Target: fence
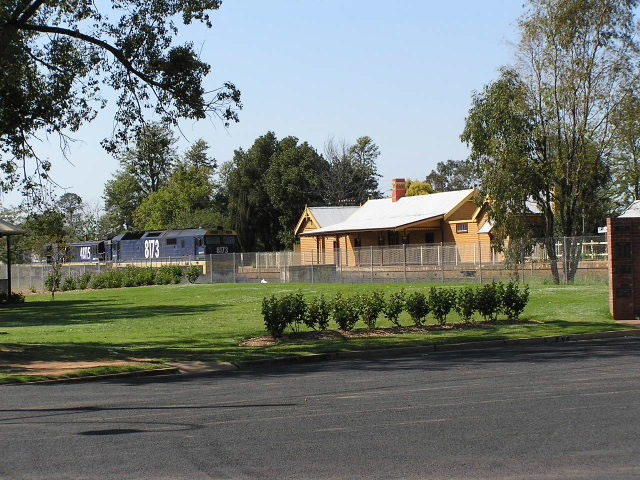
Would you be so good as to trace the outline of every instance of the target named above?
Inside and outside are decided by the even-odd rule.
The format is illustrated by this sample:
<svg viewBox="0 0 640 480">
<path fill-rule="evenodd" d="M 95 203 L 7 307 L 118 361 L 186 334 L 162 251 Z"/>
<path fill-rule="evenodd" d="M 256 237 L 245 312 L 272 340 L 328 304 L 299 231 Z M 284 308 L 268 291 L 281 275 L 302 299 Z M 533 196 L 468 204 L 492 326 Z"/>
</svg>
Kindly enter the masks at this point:
<svg viewBox="0 0 640 480">
<path fill-rule="evenodd" d="M 537 245 L 515 265 L 508 264 L 500 253 L 482 251 L 482 245 L 426 244 L 379 247 L 365 247 L 319 255 L 315 252 L 260 252 L 213 255 L 203 258 L 164 258 L 113 264 L 87 264 L 63 265 L 61 273 L 63 278 L 70 276 L 78 277 L 87 272 L 98 274 L 110 268 L 122 268 L 130 265 L 156 267 L 168 264 L 178 264 L 186 268 L 191 265 L 199 265 L 203 271 L 198 283 L 250 283 L 254 282 L 313 283 L 456 282 L 472 282 L 477 283 L 515 279 L 529 283 L 552 281 L 551 266 L 547 252 L 541 245 Z M 575 282 L 604 283 L 608 282 L 607 245 L 603 237 L 558 238 L 555 242 L 558 264 L 562 280 L 566 281 L 571 255 L 579 259 Z M 51 272 L 51 266 L 44 264 L 12 265 L 12 288 L 17 291 L 42 290 L 47 277 Z M 6 278 L 6 265 L 1 265 L 0 278 Z"/>
</svg>

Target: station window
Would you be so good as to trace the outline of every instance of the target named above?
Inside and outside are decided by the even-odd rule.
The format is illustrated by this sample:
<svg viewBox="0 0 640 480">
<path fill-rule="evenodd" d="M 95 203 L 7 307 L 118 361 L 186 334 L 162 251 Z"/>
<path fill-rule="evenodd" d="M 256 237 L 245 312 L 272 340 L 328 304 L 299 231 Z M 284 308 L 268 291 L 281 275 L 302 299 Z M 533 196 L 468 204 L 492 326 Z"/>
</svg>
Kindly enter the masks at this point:
<svg viewBox="0 0 640 480">
<path fill-rule="evenodd" d="M 456 233 L 468 233 L 468 223 L 459 223 L 457 224 L 456 225 Z"/>
</svg>

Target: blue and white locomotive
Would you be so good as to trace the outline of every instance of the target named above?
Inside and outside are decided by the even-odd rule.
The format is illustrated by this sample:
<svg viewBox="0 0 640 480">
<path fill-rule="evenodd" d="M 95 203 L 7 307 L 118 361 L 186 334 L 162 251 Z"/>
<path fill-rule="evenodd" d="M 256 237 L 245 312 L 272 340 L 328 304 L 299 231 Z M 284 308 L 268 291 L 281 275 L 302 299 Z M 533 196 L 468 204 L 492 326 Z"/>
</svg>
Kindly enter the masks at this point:
<svg viewBox="0 0 640 480">
<path fill-rule="evenodd" d="M 119 262 L 133 260 L 164 259 L 185 257 L 192 258 L 201 258 L 210 255 L 240 252 L 237 234 L 234 230 L 216 229 L 199 228 L 176 230 L 169 230 L 134 232 L 127 232 L 117 236 L 110 240 L 74 242 L 68 245 L 67 261 L 76 262 L 99 262 L 110 261 Z"/>
</svg>

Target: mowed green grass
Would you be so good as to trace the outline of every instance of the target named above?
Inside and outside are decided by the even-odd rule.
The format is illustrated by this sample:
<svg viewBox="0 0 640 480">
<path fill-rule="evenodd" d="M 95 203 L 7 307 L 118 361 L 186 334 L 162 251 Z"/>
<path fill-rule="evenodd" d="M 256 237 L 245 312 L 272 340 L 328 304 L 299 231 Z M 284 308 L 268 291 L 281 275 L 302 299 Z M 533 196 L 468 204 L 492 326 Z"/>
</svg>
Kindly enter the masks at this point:
<svg viewBox="0 0 640 480">
<path fill-rule="evenodd" d="M 107 290 L 57 293 L 53 301 L 49 295 L 30 295 L 22 305 L 0 308 L 0 363 L 19 363 L 34 360 L 90 360 L 142 358 L 165 362 L 191 360 L 231 362 L 242 360 L 328 352 L 539 336 L 562 335 L 629 328 L 615 323 L 608 312 L 608 289 L 606 285 L 582 286 L 532 286 L 530 301 L 522 317 L 542 322 L 507 324 L 483 328 L 437 331 L 384 337 L 309 341 L 261 347 L 238 346 L 242 340 L 266 334 L 261 313 L 261 301 L 266 296 L 302 291 L 308 298 L 322 293 L 329 298 L 340 292 L 346 296 L 378 289 L 388 294 L 403 288 L 408 292 L 415 290 L 428 291 L 431 285 L 248 284 L 225 284 L 199 285 L 183 284 Z M 412 325 L 409 316 L 405 312 L 400 319 L 404 325 Z M 447 319 L 448 323 L 458 322 L 459 318 L 453 312 Z M 389 322 L 381 316 L 379 326 L 390 326 Z M 481 324 L 481 316 L 473 319 Z M 364 328 L 364 324 L 358 324 L 355 328 Z"/>
</svg>

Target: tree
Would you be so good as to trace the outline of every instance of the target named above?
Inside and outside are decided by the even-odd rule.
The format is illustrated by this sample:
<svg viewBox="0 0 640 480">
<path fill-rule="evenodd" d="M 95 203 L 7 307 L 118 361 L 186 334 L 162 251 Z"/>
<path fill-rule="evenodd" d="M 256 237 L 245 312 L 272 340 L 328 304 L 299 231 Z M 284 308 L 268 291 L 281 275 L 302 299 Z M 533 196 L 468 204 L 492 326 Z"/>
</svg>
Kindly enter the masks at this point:
<svg viewBox="0 0 640 480">
<path fill-rule="evenodd" d="M 468 189 L 480 186 L 480 178 L 472 160 L 448 160 L 445 162 L 438 162 L 436 169 L 431 171 L 427 176 L 425 181 L 430 184 L 435 192 L 442 192 Z"/>
<path fill-rule="evenodd" d="M 228 196 L 228 215 L 231 220 L 233 228 L 237 231 L 240 243 L 245 251 L 275 251 L 281 246 L 278 240 L 279 222 L 264 185 L 263 181 L 271 160 L 277 149 L 278 141 L 273 132 L 269 132 L 254 141 L 253 145 L 246 151 L 240 148 L 234 152 L 233 160 L 222 168 L 224 189 Z"/>
<path fill-rule="evenodd" d="M 142 126 L 137 132 L 135 147 L 128 149 L 119 159 L 123 170 L 136 178 L 140 189 L 143 195 L 149 195 L 159 190 L 170 174 L 177 161 L 177 153 L 174 146 L 177 140 L 168 126 L 156 123 Z"/>
<path fill-rule="evenodd" d="M 96 117 L 97 110 L 105 106 L 104 87 L 118 92 L 114 136 L 102 142 L 106 149 L 115 153 L 120 145 L 126 145 L 131 132 L 143 125 L 145 113 L 156 112 L 166 123 L 175 123 L 180 118 L 201 119 L 211 115 L 219 118 L 226 124 L 238 120 L 237 111 L 241 107 L 239 90 L 229 81 L 217 89 L 205 89 L 204 80 L 211 67 L 200 60 L 191 43 L 174 45 L 180 23 L 187 26 L 196 21 L 211 27 L 210 13 L 221 6 L 220 0 L 176 0 L 169 2 L 161 0 L 122 0 L 115 2 L 95 2 L 88 0 L 49 2 L 41 0 L 3 1 L 0 7 L 0 139 L 1 171 L 0 190 L 7 191 L 21 184 L 27 194 L 47 179 L 51 165 L 48 159 L 40 158 L 33 147 L 33 140 L 38 133 L 57 134 L 65 146 L 69 135 Z M 21 175 L 31 161 L 35 161 L 32 174 Z"/>
<path fill-rule="evenodd" d="M 380 198 L 381 194 L 378 190 L 378 177 L 376 160 L 380 154 L 379 149 L 367 135 L 357 139 L 355 144 L 351 145 L 344 141 L 338 142 L 331 137 L 325 144 L 324 155 L 327 162 L 322 175 L 323 200 L 326 205 L 340 205 L 345 206 L 362 204 L 371 198 Z"/>
<path fill-rule="evenodd" d="M 325 165 L 324 159 L 306 141 L 299 145 L 296 137 L 287 137 L 279 141 L 277 149 L 270 160 L 269 166 L 264 177 L 264 184 L 270 203 L 277 214 L 279 225 L 278 239 L 283 247 L 291 248 L 295 242 L 294 229 L 306 205 L 319 205 L 322 201 L 320 190 L 321 184 L 320 173 Z"/>
<path fill-rule="evenodd" d="M 519 22 L 521 35 L 515 69 L 503 69 L 500 78 L 473 96 L 473 103 L 461 138 L 471 146 L 471 156 L 482 170 L 482 190 L 491 201 L 490 215 L 494 218 L 496 231 L 515 239 L 533 235 L 535 231 L 528 224 L 528 201 L 533 202 L 540 213 L 541 227 L 555 280 L 559 281 L 556 246 L 557 235 L 569 238 L 593 232 L 603 219 L 610 180 L 610 159 L 615 146 L 611 120 L 633 76 L 632 58 L 637 58 L 637 49 L 632 37 L 635 27 L 632 10 L 639 4 L 636 0 L 530 0 L 528 10 Z M 566 242 L 565 279 L 572 281 L 577 270 L 579 248 L 576 243 Z"/>
<path fill-rule="evenodd" d="M 620 105 L 620 109 L 616 111 L 612 117 L 612 122 L 615 129 L 616 140 L 616 148 L 613 158 L 613 176 L 616 180 L 612 197 L 617 200 L 621 207 L 625 207 L 635 200 L 640 199 L 640 98 L 637 94 L 638 88 L 634 87 L 623 98 Z"/>
<path fill-rule="evenodd" d="M 306 204 L 317 205 L 322 203 L 321 184 L 321 174 L 326 168 L 326 162 L 307 142 L 299 143 L 298 139 L 292 136 L 278 140 L 272 131 L 257 139 L 249 150 L 236 150 L 233 161 L 222 166 L 223 189 L 228 195 L 228 215 L 231 220 L 232 226 L 238 233 L 241 244 L 245 250 L 270 251 L 291 247 L 294 241 L 293 230 Z"/>
<path fill-rule="evenodd" d="M 189 214 L 210 209 L 212 199 L 213 187 L 209 180 L 211 173 L 211 168 L 180 163 L 165 185 L 142 200 L 141 204 L 134 213 L 134 219 L 136 224 L 141 226 L 145 230 L 154 230 L 174 228 L 188 228 L 201 226 L 205 227 L 218 225 L 199 225 L 190 223 Z M 175 221 L 180 217 L 180 222 Z"/>
<path fill-rule="evenodd" d="M 105 213 L 104 223 L 107 230 L 114 234 L 121 233 L 122 231 L 131 230 L 136 228 L 134 217 L 134 213 L 140 205 L 145 197 L 139 186 L 138 181 L 135 176 L 127 172 L 119 171 L 114 176 L 114 178 L 106 182 L 103 197 L 105 204 Z"/>
<path fill-rule="evenodd" d="M 434 190 L 428 182 L 422 182 L 418 180 L 414 180 L 408 179 L 407 182 L 406 196 L 416 196 L 430 194 L 434 193 Z"/>
</svg>

